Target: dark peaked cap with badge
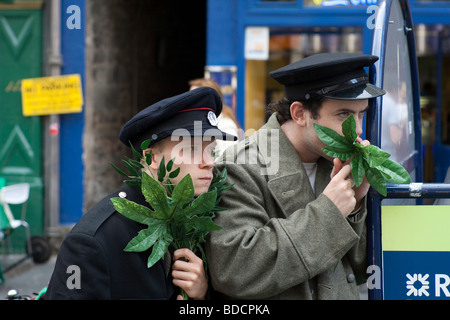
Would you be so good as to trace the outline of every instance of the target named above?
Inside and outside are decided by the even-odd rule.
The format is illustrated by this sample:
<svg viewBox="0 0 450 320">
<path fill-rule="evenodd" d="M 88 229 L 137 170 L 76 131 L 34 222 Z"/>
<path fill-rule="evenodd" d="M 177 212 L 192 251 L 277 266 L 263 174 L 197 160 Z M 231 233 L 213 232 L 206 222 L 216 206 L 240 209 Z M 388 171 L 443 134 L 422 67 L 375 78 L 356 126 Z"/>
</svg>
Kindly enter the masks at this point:
<svg viewBox="0 0 450 320">
<path fill-rule="evenodd" d="M 270 73 L 271 77 L 285 86 L 285 95 L 290 100 L 298 100 L 303 101 L 311 99 L 315 99 L 326 98 L 344 100 L 358 100 L 374 98 L 385 94 L 385 91 L 369 83 L 369 80 L 364 68 L 369 66 L 378 60 L 378 57 L 370 55 L 355 53 L 320 53 L 308 57 L 290 64 Z"/>
<path fill-rule="evenodd" d="M 217 124 L 217 116 L 222 112 L 222 104 L 221 99 L 217 91 L 209 87 L 201 87 L 170 98 L 164 99 L 142 110 L 126 123 L 119 134 L 120 141 L 130 147 L 130 141 L 136 150 L 140 150 L 141 143 L 146 140 L 152 139 L 150 145 L 172 135 L 179 136 L 191 136 L 214 137 L 221 140 L 236 140 L 237 138 L 218 129 Z"/>
</svg>

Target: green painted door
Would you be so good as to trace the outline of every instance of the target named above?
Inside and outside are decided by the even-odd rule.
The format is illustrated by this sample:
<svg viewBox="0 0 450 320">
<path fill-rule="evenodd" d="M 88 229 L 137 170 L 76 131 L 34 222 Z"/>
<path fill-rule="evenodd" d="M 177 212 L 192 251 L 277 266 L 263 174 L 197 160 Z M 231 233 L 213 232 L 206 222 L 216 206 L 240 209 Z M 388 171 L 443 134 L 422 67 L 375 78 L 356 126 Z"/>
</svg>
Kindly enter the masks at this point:
<svg viewBox="0 0 450 320">
<path fill-rule="evenodd" d="M 22 114 L 20 84 L 21 79 L 26 78 L 40 77 L 42 72 L 42 11 L 38 9 L 12 9 L 10 10 L 0 10 L 0 177 L 4 177 L 7 185 L 23 182 L 31 183 L 30 196 L 27 206 L 26 220 L 30 225 L 31 234 L 42 234 L 44 228 L 43 191 L 41 141 L 41 117 L 24 117 Z M 25 232 L 17 229 L 11 236 L 14 251 L 23 252 L 25 248 Z M 21 212 L 21 205 L 13 205 L 12 209 L 16 218 L 20 218 Z"/>
</svg>

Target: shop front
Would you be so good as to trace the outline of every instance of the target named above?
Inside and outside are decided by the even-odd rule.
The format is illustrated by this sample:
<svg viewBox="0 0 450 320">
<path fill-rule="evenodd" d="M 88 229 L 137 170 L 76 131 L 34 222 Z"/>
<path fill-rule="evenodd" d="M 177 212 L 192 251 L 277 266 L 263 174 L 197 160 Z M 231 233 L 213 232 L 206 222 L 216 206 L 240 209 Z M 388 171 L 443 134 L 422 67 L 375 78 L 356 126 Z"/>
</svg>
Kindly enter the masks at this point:
<svg viewBox="0 0 450 320">
<path fill-rule="evenodd" d="M 283 96 L 283 88 L 269 77 L 269 72 L 287 64 L 315 53 L 324 52 L 372 52 L 372 41 L 379 7 L 378 0 L 298 0 L 276 1 L 251 0 L 243 1 L 228 1 L 208 0 L 207 48 L 207 69 L 235 69 L 235 85 L 230 87 L 230 81 L 221 83 L 234 98 L 232 105 L 241 124 L 248 135 L 263 125 L 267 118 L 266 107 L 270 101 L 276 100 Z M 421 99 L 424 182 L 443 181 L 450 162 L 450 77 L 446 70 L 450 68 L 450 3 L 446 1 L 433 1 L 411 0 L 410 5 L 414 27 Z"/>
</svg>

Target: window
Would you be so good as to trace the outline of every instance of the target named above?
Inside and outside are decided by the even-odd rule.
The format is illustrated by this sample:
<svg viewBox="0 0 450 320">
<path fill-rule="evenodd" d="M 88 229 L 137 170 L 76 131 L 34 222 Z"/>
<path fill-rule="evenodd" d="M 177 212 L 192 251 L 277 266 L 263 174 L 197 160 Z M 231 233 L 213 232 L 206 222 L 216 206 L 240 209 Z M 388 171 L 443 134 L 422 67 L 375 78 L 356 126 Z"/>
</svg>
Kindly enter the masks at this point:
<svg viewBox="0 0 450 320">
<path fill-rule="evenodd" d="M 269 42 L 269 56 L 268 60 L 246 60 L 245 126 L 246 131 L 252 129 L 257 130 L 263 125 L 269 115 L 265 107 L 272 101 L 276 101 L 280 99 L 284 96 L 284 87 L 268 76 L 270 72 L 305 57 L 316 53 L 325 52 L 362 52 L 362 27 L 314 27 L 312 28 L 295 28 L 290 29 L 278 28 L 271 28 Z"/>
<path fill-rule="evenodd" d="M 383 87 L 387 93 L 383 96 L 382 111 L 382 129 L 381 148 L 391 154 L 391 158 L 400 163 L 408 159 L 415 151 L 415 138 L 413 112 L 413 93 L 411 80 L 410 63 L 407 40 L 405 36 L 405 26 L 403 16 L 398 1 L 393 1 L 389 19 L 390 23 L 388 27 L 385 57 Z"/>
</svg>

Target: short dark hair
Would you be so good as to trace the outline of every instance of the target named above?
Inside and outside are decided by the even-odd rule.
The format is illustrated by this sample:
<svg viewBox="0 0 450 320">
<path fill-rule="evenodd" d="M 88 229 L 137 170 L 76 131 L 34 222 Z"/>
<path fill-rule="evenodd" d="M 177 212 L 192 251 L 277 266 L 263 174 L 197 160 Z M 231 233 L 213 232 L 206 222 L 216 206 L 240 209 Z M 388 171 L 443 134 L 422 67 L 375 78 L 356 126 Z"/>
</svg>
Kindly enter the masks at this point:
<svg viewBox="0 0 450 320">
<path fill-rule="evenodd" d="M 268 109 L 270 113 L 277 112 L 277 119 L 281 126 L 287 121 L 292 119 L 290 111 L 290 105 L 297 100 L 292 101 L 285 97 L 280 100 L 276 102 L 272 102 L 268 105 Z M 323 102 L 323 98 L 318 99 L 313 99 L 302 101 L 300 101 L 306 109 L 310 112 L 313 119 L 317 119 L 319 116 L 319 112 Z"/>
</svg>

